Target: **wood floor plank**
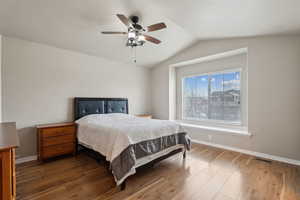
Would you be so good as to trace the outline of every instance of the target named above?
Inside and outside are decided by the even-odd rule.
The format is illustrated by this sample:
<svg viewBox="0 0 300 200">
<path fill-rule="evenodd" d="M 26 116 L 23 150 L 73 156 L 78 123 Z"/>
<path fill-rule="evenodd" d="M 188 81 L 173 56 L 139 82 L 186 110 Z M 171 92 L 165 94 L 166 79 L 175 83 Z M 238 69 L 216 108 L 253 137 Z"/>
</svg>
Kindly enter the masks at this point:
<svg viewBox="0 0 300 200">
<path fill-rule="evenodd" d="M 255 157 L 204 145 L 193 144 L 192 150 L 188 153 L 186 159 L 183 159 L 182 154 L 175 155 L 168 159 L 157 164 L 152 168 L 144 169 L 138 172 L 133 176 L 129 177 L 126 188 L 123 192 L 116 186 L 113 177 L 107 170 L 105 165 L 96 161 L 83 153 L 75 157 L 66 157 L 50 162 L 43 163 L 35 162 L 25 163 L 17 166 L 17 200 L 24 200 L 123 200 L 181 200 L 185 199 L 190 200 L 196 199 L 207 200 L 300 200 L 300 168 L 296 166 L 286 164 L 273 161 L 269 162 L 258 160 Z"/>
</svg>

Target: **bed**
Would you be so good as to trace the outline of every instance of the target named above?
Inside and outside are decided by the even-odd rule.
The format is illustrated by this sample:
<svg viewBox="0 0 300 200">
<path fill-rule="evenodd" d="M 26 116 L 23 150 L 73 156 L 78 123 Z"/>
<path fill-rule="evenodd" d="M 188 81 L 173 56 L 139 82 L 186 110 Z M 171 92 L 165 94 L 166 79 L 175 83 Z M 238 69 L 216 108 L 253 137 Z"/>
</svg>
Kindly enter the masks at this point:
<svg viewBox="0 0 300 200">
<path fill-rule="evenodd" d="M 168 120 L 159 120 L 136 117 L 128 114 L 128 99 L 124 98 L 80 98 L 78 97 L 74 99 L 74 115 L 75 121 L 78 125 L 77 136 L 78 145 L 86 149 L 96 152 L 104 157 L 109 164 L 109 168 L 113 175 L 117 185 L 120 185 L 122 190 L 125 189 L 126 178 L 135 173 L 137 169 L 143 166 L 154 163 L 178 153 L 182 153 L 185 159 L 186 151 L 190 149 L 190 140 L 187 134 L 179 124 Z"/>
</svg>

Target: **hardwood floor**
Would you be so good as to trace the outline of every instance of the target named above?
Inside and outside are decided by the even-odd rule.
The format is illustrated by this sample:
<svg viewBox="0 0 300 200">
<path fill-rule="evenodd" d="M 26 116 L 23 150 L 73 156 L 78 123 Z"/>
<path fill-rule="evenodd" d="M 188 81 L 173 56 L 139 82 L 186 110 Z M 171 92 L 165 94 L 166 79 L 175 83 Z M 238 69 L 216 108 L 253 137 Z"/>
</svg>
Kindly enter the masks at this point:
<svg viewBox="0 0 300 200">
<path fill-rule="evenodd" d="M 17 166 L 17 199 L 21 200 L 65 200 L 69 199 L 80 200 L 135 200 L 139 199 L 148 200 L 201 200 L 293 200 L 300 199 L 300 167 L 277 162 L 273 161 L 269 162 L 258 160 L 254 157 L 238 153 L 206 146 L 202 145 L 194 144 L 192 149 L 188 154 L 184 162 L 181 154 L 172 157 L 155 165 L 154 168 L 145 169 L 130 177 L 127 182 L 127 188 L 123 191 L 116 187 L 113 178 L 107 171 L 106 167 L 102 162 L 98 163 L 93 159 L 82 153 L 76 157 L 68 157 L 43 164 L 36 162 L 22 164 Z"/>
</svg>

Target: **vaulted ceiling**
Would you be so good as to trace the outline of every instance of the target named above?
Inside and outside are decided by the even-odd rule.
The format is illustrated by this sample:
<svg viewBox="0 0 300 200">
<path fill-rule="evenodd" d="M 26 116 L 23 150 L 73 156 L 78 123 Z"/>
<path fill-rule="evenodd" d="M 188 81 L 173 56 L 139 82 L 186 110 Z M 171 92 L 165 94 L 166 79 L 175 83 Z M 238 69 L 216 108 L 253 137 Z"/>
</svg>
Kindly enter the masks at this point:
<svg viewBox="0 0 300 200">
<path fill-rule="evenodd" d="M 151 66 L 169 58 L 181 50 L 200 40 L 216 38 L 237 37 L 277 34 L 293 34 L 300 33 L 300 0 L 294 0 L 170 0 L 0 0 L 0 34 L 47 44 L 62 48 L 83 52 L 89 54 L 103 57 L 124 63 L 132 63 L 132 57 L 133 53 L 130 48 L 125 47 L 126 36 L 113 36 L 100 34 L 101 31 L 126 31 L 126 27 L 118 20 L 115 14 L 120 13 L 127 15 L 139 15 L 142 25 L 148 25 L 159 22 L 165 22 L 169 28 L 150 34 L 162 40 L 160 46 L 148 43 L 143 47 L 137 49 L 137 65 L 144 66 Z"/>
</svg>

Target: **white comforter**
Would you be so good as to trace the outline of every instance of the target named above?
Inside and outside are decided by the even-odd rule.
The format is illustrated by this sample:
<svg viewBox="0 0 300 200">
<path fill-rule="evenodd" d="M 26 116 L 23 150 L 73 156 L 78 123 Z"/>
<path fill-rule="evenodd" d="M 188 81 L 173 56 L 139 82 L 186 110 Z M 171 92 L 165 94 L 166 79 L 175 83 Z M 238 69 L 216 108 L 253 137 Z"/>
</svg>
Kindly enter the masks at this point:
<svg viewBox="0 0 300 200">
<path fill-rule="evenodd" d="M 78 129 L 78 139 L 81 144 L 87 145 L 94 150 L 99 152 L 106 157 L 107 160 L 110 161 L 114 160 L 120 153 L 130 145 L 138 143 L 144 141 L 159 138 L 159 137 L 171 135 L 177 133 L 183 132 L 182 127 L 178 124 L 174 122 L 166 120 L 161 120 L 149 119 L 137 117 L 131 115 L 125 114 L 113 113 L 115 114 L 95 114 L 86 116 L 76 121 L 79 126 Z"/>
</svg>

